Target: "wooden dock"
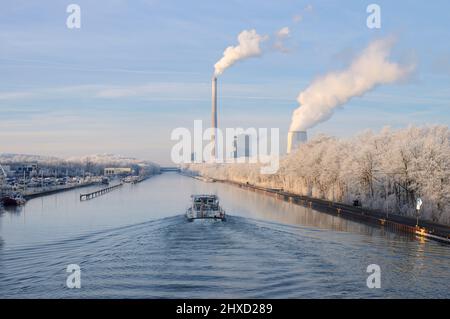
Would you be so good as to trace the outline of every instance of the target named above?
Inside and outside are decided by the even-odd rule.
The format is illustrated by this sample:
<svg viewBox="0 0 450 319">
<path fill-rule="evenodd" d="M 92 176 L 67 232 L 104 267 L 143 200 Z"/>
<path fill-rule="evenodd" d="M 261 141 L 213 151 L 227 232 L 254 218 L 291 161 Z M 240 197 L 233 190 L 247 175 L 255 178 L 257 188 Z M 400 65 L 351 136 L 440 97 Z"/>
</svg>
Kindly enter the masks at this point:
<svg viewBox="0 0 450 319">
<path fill-rule="evenodd" d="M 112 191 L 124 185 L 121 183 L 116 185 L 107 187 L 93 192 L 82 194 L 80 194 L 80 201 L 90 200 L 99 196 L 103 195 Z"/>
</svg>

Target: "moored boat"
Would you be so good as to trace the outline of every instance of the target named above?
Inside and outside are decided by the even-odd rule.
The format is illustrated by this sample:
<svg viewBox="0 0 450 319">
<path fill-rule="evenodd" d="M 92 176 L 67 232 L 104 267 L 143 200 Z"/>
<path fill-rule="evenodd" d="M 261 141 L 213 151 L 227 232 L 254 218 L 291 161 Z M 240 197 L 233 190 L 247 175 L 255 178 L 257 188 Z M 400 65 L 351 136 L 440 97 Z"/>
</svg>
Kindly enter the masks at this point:
<svg viewBox="0 0 450 319">
<path fill-rule="evenodd" d="M 0 201 L 5 207 L 12 206 L 19 206 L 24 205 L 26 201 L 20 193 L 5 193 L 7 194 L 3 194 L 0 200 Z"/>
</svg>

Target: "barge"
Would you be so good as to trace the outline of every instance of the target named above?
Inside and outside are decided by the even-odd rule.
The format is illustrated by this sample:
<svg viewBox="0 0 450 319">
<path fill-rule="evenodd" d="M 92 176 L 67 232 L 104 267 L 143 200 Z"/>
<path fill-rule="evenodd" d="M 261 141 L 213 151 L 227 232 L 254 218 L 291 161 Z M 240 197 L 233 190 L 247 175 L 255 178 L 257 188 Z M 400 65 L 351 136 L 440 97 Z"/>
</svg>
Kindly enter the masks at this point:
<svg viewBox="0 0 450 319">
<path fill-rule="evenodd" d="M 226 221 L 225 211 L 221 207 L 219 203 L 219 198 L 215 195 L 191 195 L 192 205 L 186 211 L 186 217 L 188 221 L 192 221 L 200 219 L 208 219 Z"/>
</svg>

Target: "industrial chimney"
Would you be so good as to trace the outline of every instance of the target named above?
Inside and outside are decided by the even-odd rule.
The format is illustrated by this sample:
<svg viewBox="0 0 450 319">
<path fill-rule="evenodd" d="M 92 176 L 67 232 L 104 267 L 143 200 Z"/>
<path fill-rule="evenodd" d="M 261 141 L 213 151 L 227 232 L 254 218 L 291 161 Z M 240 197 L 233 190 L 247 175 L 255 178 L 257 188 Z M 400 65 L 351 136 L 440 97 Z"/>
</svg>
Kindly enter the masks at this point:
<svg viewBox="0 0 450 319">
<path fill-rule="evenodd" d="M 291 131 L 289 132 L 288 133 L 287 151 L 288 155 L 290 153 L 296 149 L 302 144 L 306 143 L 307 141 L 307 132 L 305 131 Z"/>
<path fill-rule="evenodd" d="M 212 156 L 215 160 L 216 156 L 216 148 L 217 144 L 216 140 L 217 130 L 217 77 L 213 75 L 212 84 L 212 125 L 213 131 L 211 136 L 211 140 L 214 144 L 214 147 L 212 152 Z"/>
</svg>

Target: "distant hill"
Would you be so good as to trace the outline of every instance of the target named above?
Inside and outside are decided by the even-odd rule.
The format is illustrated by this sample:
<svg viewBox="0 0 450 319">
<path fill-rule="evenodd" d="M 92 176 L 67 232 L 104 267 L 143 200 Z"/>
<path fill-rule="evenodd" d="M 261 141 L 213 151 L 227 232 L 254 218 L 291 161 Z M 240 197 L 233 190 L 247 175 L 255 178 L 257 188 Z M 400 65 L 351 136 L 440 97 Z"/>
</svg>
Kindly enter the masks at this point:
<svg viewBox="0 0 450 319">
<path fill-rule="evenodd" d="M 47 156 L 24 154 L 0 153 L 0 163 L 5 163 L 36 162 L 42 165 L 72 164 L 84 164 L 89 163 L 98 166 L 121 166 L 138 165 L 159 166 L 151 161 L 141 160 L 136 158 L 113 154 L 96 154 L 76 157 L 62 158 Z"/>
<path fill-rule="evenodd" d="M 89 162 L 96 165 L 112 165 L 117 166 L 135 164 L 135 165 L 142 164 L 154 164 L 149 161 L 141 160 L 136 158 L 113 154 L 92 154 L 94 155 L 89 155 L 78 157 L 71 157 L 66 159 L 66 161 L 74 163 L 84 163 Z"/>
<path fill-rule="evenodd" d="M 0 153 L 0 163 L 8 163 L 29 162 L 33 162 L 50 164 L 54 164 L 62 162 L 64 162 L 64 160 L 60 158 L 54 157 L 37 155 L 25 154 L 4 153 Z"/>
</svg>

